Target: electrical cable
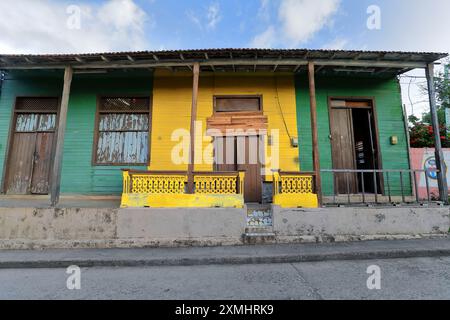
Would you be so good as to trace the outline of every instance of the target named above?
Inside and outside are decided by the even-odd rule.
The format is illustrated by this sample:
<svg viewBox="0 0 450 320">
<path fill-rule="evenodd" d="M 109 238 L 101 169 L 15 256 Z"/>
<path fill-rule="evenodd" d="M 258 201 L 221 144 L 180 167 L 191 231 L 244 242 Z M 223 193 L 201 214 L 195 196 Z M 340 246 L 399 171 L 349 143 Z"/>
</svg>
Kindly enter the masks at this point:
<svg viewBox="0 0 450 320">
<path fill-rule="evenodd" d="M 274 76 L 275 85 L 276 93 L 276 98 L 277 102 L 284 125 L 286 132 L 290 140 L 292 140 L 292 136 L 290 134 L 285 118 L 281 105 L 279 97 L 278 83 L 277 78 L 278 77 Z"/>
</svg>

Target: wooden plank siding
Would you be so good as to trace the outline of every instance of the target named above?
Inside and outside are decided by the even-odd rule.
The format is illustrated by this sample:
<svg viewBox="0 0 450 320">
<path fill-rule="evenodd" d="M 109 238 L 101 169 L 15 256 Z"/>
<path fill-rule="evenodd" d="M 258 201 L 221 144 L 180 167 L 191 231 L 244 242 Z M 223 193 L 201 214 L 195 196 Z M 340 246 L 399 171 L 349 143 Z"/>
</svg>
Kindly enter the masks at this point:
<svg viewBox="0 0 450 320">
<path fill-rule="evenodd" d="M 152 80 L 153 76 L 151 70 L 127 72 L 118 71 L 104 74 L 74 75 L 68 110 L 67 127 L 65 137 L 61 186 L 61 193 L 72 194 L 112 194 L 119 195 L 122 191 L 122 179 L 121 166 L 96 166 L 92 164 L 92 157 L 94 137 L 95 120 L 98 96 L 134 95 L 152 97 Z M 0 167 L 3 171 L 5 161 L 12 114 L 16 96 L 22 97 L 31 96 L 60 97 L 62 92 L 63 76 L 62 72 L 48 72 L 42 71 L 18 72 L 8 75 L 9 80 L 4 81 L 0 101 Z M 127 168 L 140 169 L 146 169 L 146 166 L 123 166 Z"/>
<path fill-rule="evenodd" d="M 399 84 L 396 79 L 357 78 L 343 77 L 332 77 L 324 78 L 316 75 L 317 104 L 319 140 L 321 169 L 333 169 L 332 150 L 329 137 L 330 133 L 330 127 L 328 109 L 328 97 L 374 97 L 378 121 L 379 139 L 383 169 L 409 169 L 407 140 L 402 112 L 402 104 Z M 309 171 L 313 170 L 312 159 L 312 151 L 310 119 L 308 85 L 307 77 L 301 75 L 296 77 L 296 92 L 300 162 L 302 171 Z M 323 173 L 323 181 L 324 195 L 333 195 L 333 182 L 331 174 Z M 396 195 L 400 195 L 399 173 L 390 177 L 392 193 Z M 411 192 L 409 176 L 405 175 L 404 182 L 405 190 Z M 398 145 L 391 145 L 389 138 L 394 135 L 399 138 Z"/>
<path fill-rule="evenodd" d="M 296 136 L 297 130 L 294 77 L 290 75 L 258 74 L 246 74 L 232 73 L 228 74 L 200 74 L 197 121 L 201 121 L 203 132 L 197 132 L 196 141 L 196 162 L 195 171 L 213 171 L 212 158 L 212 139 L 200 137 L 206 132 L 207 120 L 214 114 L 213 104 L 215 96 L 262 96 L 262 107 L 264 115 L 268 117 L 268 130 L 278 129 L 280 137 L 280 166 L 283 171 L 297 171 L 299 167 L 298 160 L 298 149 L 292 147 L 286 130 L 287 126 L 290 136 Z M 192 74 L 178 74 L 162 71 L 157 71 L 154 78 L 153 103 L 153 125 L 151 151 L 152 149 L 150 170 L 187 170 L 187 165 L 173 163 L 171 159 L 172 149 L 181 141 L 172 141 L 171 137 L 174 130 L 179 129 L 189 130 L 192 93 Z M 201 163 L 200 155 L 206 153 L 210 163 Z M 271 166 L 266 169 L 267 180 L 271 180 Z M 271 147 L 267 145 L 267 138 L 264 145 L 269 157 Z M 282 107 L 286 126 L 280 111 Z"/>
<path fill-rule="evenodd" d="M 102 194 L 120 194 L 122 190 L 122 177 L 121 168 L 145 169 L 145 166 L 108 166 L 94 165 L 92 154 L 95 149 L 94 144 L 95 118 L 98 98 L 102 96 L 118 96 L 122 95 L 129 96 L 134 95 L 151 97 L 152 91 L 152 74 L 149 70 L 142 74 L 130 72 L 120 74 L 94 75 L 75 76 L 72 85 L 72 92 L 69 104 L 69 110 L 64 152 L 64 157 L 61 187 L 61 193 Z"/>
<path fill-rule="evenodd" d="M 47 72 L 43 71 L 37 72 L 14 71 L 7 75 L 6 79 L 3 83 L 2 90 L 0 97 L 0 169 L 2 173 L 0 177 L 1 181 L 0 187 L 3 187 L 3 181 L 6 177 L 6 166 L 7 156 L 11 126 L 15 126 L 13 119 L 14 107 L 17 97 L 55 97 L 59 98 L 62 92 L 62 82 L 63 72 Z"/>
</svg>

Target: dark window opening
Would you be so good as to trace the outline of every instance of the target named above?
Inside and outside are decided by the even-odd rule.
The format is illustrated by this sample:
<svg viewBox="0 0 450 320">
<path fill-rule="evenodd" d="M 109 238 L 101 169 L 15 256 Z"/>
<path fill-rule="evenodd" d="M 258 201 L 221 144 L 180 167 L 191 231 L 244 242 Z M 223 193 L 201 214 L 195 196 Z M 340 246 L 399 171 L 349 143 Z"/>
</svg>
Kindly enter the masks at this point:
<svg viewBox="0 0 450 320">
<path fill-rule="evenodd" d="M 377 149 L 377 144 L 375 132 L 375 124 L 372 110 L 364 108 L 352 108 L 352 112 L 354 140 L 356 166 L 357 170 L 370 170 L 379 169 Z M 375 181 L 373 173 L 364 173 L 362 178 L 361 174 L 358 174 L 358 186 L 359 192 L 375 193 L 375 182 L 377 185 L 377 192 L 380 193 L 381 189 L 380 174 L 376 173 L 376 183 Z"/>
</svg>

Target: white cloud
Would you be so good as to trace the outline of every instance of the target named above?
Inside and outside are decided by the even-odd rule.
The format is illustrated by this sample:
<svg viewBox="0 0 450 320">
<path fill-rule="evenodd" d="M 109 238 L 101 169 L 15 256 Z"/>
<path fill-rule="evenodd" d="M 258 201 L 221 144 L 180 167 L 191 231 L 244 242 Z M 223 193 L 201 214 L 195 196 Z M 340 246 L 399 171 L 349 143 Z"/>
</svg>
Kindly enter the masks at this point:
<svg viewBox="0 0 450 320">
<path fill-rule="evenodd" d="M 264 21 L 269 21 L 270 19 L 270 0 L 260 0 L 260 7 L 258 10 L 258 17 L 259 17 Z"/>
<path fill-rule="evenodd" d="M 349 42 L 348 39 L 342 38 L 336 38 L 331 42 L 322 47 L 322 49 L 338 50 L 342 50 L 346 48 Z"/>
<path fill-rule="evenodd" d="M 147 49 L 148 45 L 144 33 L 144 28 L 149 16 L 132 0 L 109 0 L 102 5 L 80 5 L 80 29 L 67 28 L 67 20 L 73 16 L 73 12 L 66 11 L 70 4 L 55 0 L 16 0 L 14 1 L 0 1 L 0 11 L 2 15 L 0 22 L 0 53 L 71 53 L 134 50 Z"/>
<path fill-rule="evenodd" d="M 200 30 L 211 30 L 215 29 L 217 25 L 221 20 L 222 18 L 220 14 L 220 7 L 218 3 L 212 3 L 206 8 L 204 8 L 205 11 L 201 14 L 192 10 L 186 11 L 186 15 L 190 21 L 196 25 Z"/>
<path fill-rule="evenodd" d="M 207 18 L 208 22 L 207 23 L 207 27 L 210 29 L 214 29 L 221 19 L 220 12 L 220 8 L 218 3 L 214 3 L 209 6 L 207 12 Z"/>
<path fill-rule="evenodd" d="M 337 11 L 340 1 L 341 0 L 282 0 L 279 11 L 279 17 L 282 24 L 282 29 L 288 40 L 289 40 L 296 46 L 309 40 L 312 36 L 326 25 L 328 19 Z"/>
<path fill-rule="evenodd" d="M 256 48 L 270 48 L 274 46 L 276 39 L 276 32 L 274 27 L 270 25 L 267 29 L 267 30 L 256 36 L 254 38 L 251 42 L 250 46 Z"/>
<path fill-rule="evenodd" d="M 196 25 L 201 29 L 203 29 L 203 27 L 200 19 L 194 12 L 190 10 L 186 14 L 190 21 L 194 23 Z"/>
<path fill-rule="evenodd" d="M 278 20 L 279 24 L 275 27 L 270 27 L 257 36 L 251 41 L 252 47 L 255 42 L 260 43 L 269 43 L 271 46 L 280 45 L 291 47 L 295 47 L 308 41 L 319 31 L 331 23 L 331 19 L 338 9 L 340 4 L 340 0 L 281 0 L 278 11 Z M 262 0 L 259 12 L 263 12 L 270 2 L 266 0 Z"/>
</svg>

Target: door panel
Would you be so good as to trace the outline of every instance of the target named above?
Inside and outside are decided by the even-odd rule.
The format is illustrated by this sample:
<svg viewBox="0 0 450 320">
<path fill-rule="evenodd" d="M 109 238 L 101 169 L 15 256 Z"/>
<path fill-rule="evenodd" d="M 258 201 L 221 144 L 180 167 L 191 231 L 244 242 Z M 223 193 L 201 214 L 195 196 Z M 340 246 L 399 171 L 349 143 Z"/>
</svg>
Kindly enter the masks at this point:
<svg viewBox="0 0 450 320">
<path fill-rule="evenodd" d="M 245 171 L 244 199 L 246 203 L 252 202 L 259 203 L 262 199 L 262 188 L 261 165 L 258 158 L 259 146 L 259 137 L 257 136 L 238 137 L 238 140 L 242 140 L 238 144 L 237 153 L 238 159 L 238 163 L 237 167 L 238 171 Z"/>
<path fill-rule="evenodd" d="M 50 109 L 48 113 L 16 112 L 15 117 L 15 124 L 12 130 L 12 137 L 6 174 L 6 190 L 7 194 L 48 194 L 49 190 L 50 171 L 52 164 L 53 147 L 55 141 L 56 119 L 56 113 L 50 113 Z M 18 106 L 22 106 L 22 100 L 18 100 Z M 43 104 L 40 108 L 44 108 L 49 105 Z M 41 99 L 35 99 L 38 103 Z"/>
<path fill-rule="evenodd" d="M 14 135 L 8 163 L 7 174 L 7 183 L 6 194 L 28 194 L 30 190 L 30 183 L 32 175 L 33 165 L 33 158 L 35 150 L 36 138 L 36 133 L 15 133 Z"/>
<path fill-rule="evenodd" d="M 345 109 L 331 108 L 331 141 L 332 147 L 333 169 L 343 169 L 354 170 L 356 169 L 355 162 L 355 151 L 353 137 L 352 113 L 351 109 Z M 357 193 L 357 175 L 354 173 L 335 173 L 335 192 L 339 194 L 345 194 L 349 192 L 353 194 Z"/>
<path fill-rule="evenodd" d="M 261 144 L 259 137 L 255 136 L 250 137 L 246 136 L 240 137 L 219 137 L 215 138 L 215 152 L 216 170 L 225 172 L 234 171 L 245 171 L 244 198 L 246 202 L 261 202 L 262 198 L 262 187 L 261 164 L 258 157 L 259 149 Z"/>
<path fill-rule="evenodd" d="M 48 194 L 49 190 L 50 171 L 52 166 L 53 143 L 55 134 L 52 132 L 46 132 L 44 133 L 38 133 L 36 140 L 36 149 L 34 159 L 33 171 L 32 178 L 31 189 L 31 193 L 36 194 Z"/>
</svg>

